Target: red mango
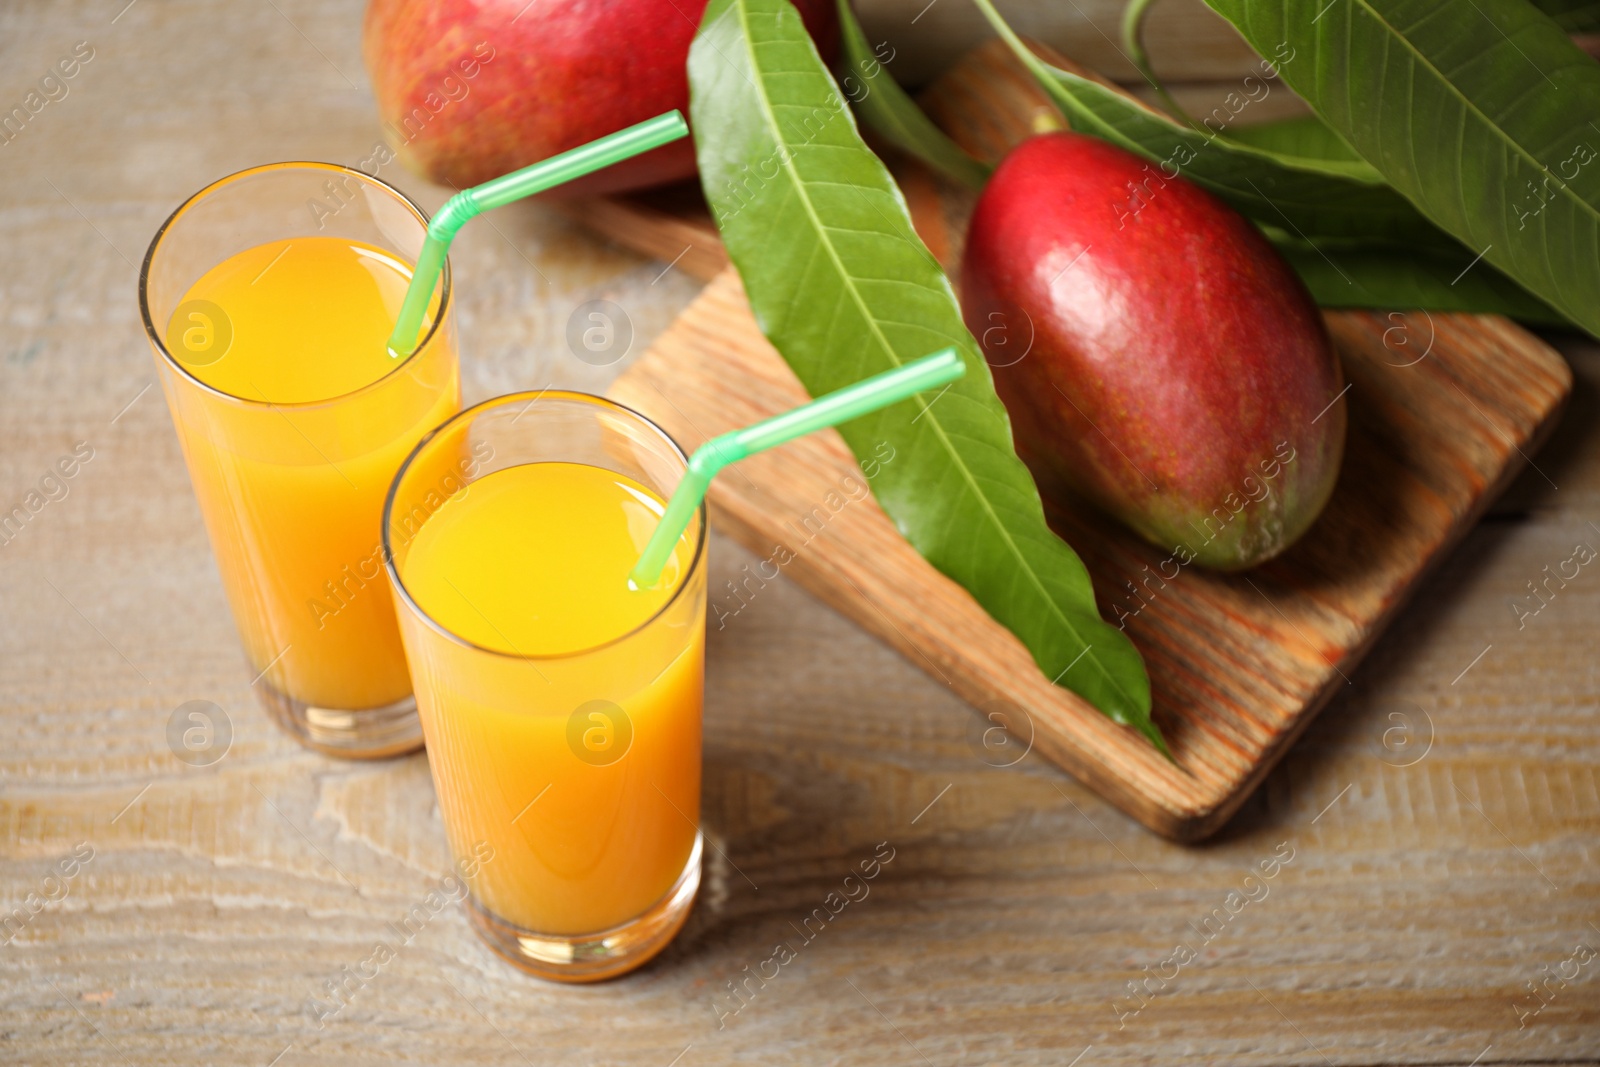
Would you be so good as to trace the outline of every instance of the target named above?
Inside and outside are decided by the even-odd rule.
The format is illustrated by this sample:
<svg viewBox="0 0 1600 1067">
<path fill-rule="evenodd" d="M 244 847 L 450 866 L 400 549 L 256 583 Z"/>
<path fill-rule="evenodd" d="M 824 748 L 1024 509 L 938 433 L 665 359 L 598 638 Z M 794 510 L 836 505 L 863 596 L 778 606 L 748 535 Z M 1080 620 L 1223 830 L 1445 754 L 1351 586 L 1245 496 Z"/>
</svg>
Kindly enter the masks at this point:
<svg viewBox="0 0 1600 1067">
<path fill-rule="evenodd" d="M 1250 223 L 1217 198 L 1183 178 L 1174 163 L 1153 164 L 1096 138 L 1053 132 L 1027 140 L 1005 157 L 980 196 L 970 225 L 960 277 L 964 317 L 982 346 L 1011 419 L 1018 449 L 1047 490 L 1055 485 L 1092 502 L 1177 559 L 1229 571 L 1249 567 L 1279 554 L 1305 532 L 1327 502 L 1336 480 L 1347 430 L 1342 373 L 1320 313 L 1293 270 Z"/>
<path fill-rule="evenodd" d="M 708 0 L 371 0 L 364 24 L 364 56 L 388 139 L 408 168 L 438 183 L 464 189 L 675 108 L 688 113 L 687 53 Z M 686 178 L 696 174 L 694 145 L 686 138 L 561 187 L 560 192 L 589 194 L 622 191 Z M 839 26 L 833 0 L 798 0 L 796 6 L 826 59 L 832 60 Z"/>
</svg>

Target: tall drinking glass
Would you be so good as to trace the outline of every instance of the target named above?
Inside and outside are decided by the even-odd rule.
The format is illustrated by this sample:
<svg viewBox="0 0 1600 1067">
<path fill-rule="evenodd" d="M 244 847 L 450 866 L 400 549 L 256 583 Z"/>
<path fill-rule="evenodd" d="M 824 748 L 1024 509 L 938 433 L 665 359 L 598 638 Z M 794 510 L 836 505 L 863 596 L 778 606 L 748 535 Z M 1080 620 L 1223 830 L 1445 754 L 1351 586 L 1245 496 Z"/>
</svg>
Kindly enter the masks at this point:
<svg viewBox="0 0 1600 1067">
<path fill-rule="evenodd" d="M 177 209 L 153 238 L 140 275 L 140 307 L 168 403 L 259 697 L 282 726 L 308 746 L 337 756 L 375 758 L 416 749 L 423 741 L 383 564 L 380 526 L 384 495 L 403 460 L 425 432 L 461 408 L 449 266 L 437 284 L 424 341 L 404 360 L 389 356 L 385 342 L 425 235 L 427 216 L 391 186 L 355 170 L 320 163 L 284 163 L 248 169 L 203 188 Z"/>
<path fill-rule="evenodd" d="M 453 857 L 478 869 L 465 903 L 473 925 L 493 949 L 528 972 L 565 981 L 596 981 L 637 967 L 670 942 L 689 912 L 700 880 L 699 810 L 706 590 L 704 507 L 679 541 L 658 587 L 635 590 L 627 578 L 688 460 L 657 426 L 623 406 L 581 393 L 545 392 L 503 396 L 462 412 L 423 441 L 398 473 L 384 514 L 385 549 L 438 798 Z"/>
</svg>

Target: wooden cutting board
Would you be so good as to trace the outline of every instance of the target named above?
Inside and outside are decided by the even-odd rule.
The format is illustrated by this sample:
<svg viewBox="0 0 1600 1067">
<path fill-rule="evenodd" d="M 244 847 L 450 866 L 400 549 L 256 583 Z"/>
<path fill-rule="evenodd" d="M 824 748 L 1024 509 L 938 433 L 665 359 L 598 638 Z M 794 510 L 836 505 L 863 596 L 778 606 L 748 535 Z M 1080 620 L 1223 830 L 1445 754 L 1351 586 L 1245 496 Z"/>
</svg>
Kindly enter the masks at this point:
<svg viewBox="0 0 1600 1067">
<path fill-rule="evenodd" d="M 1051 524 L 1084 557 L 1103 613 L 1139 608 L 1126 625 L 1152 676 L 1156 720 L 1169 741 L 1177 766 L 1162 760 L 1146 742 L 1043 676 L 1024 647 L 961 588 L 921 560 L 871 498 L 859 495 L 861 473 L 841 438 L 832 430 L 747 460 L 713 484 L 712 521 L 761 558 L 734 586 L 710 591 L 709 626 L 734 625 L 738 613 L 779 570 L 889 643 L 979 709 L 972 729 L 976 757 L 1005 764 L 1027 749 L 1044 755 L 1153 830 L 1176 840 L 1198 840 L 1222 826 L 1332 695 L 1350 684 L 1358 664 L 1418 586 L 1545 440 L 1571 388 L 1571 372 L 1556 352 L 1507 320 L 1481 316 L 1330 312 L 1325 315 L 1348 379 L 1348 448 L 1336 492 L 1313 529 L 1285 555 L 1244 575 L 1226 576 L 1188 567 L 1169 580 L 1147 580 L 1167 556 L 1098 515 L 1046 503 Z M 805 401 L 804 389 L 759 329 L 702 205 L 680 191 L 574 207 L 584 221 L 617 240 L 710 280 L 706 290 L 617 382 L 611 395 L 656 420 L 686 447 Z M 1003 49 L 977 49 L 923 96 L 924 107 L 969 150 L 991 159 L 1038 128 L 1050 107 Z M 919 230 L 936 256 L 955 264 L 971 197 L 943 186 L 913 165 L 896 165 Z"/>
</svg>

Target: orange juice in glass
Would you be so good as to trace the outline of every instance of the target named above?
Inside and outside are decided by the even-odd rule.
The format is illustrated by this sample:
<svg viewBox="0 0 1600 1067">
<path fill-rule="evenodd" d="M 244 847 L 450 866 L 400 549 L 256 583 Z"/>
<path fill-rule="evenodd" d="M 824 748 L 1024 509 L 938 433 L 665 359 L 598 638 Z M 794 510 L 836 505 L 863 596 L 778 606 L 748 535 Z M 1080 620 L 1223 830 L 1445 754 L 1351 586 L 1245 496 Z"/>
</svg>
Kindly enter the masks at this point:
<svg viewBox="0 0 1600 1067">
<path fill-rule="evenodd" d="M 281 724 L 308 746 L 342 757 L 381 757 L 415 749 L 423 742 L 383 563 L 380 525 L 384 497 L 397 469 L 424 433 L 460 409 L 460 393 L 448 266 L 436 286 L 422 344 L 407 358 L 391 357 L 386 344 L 426 231 L 427 217 L 398 191 L 360 172 L 326 164 L 290 163 L 254 168 L 215 182 L 182 204 L 155 235 L 140 275 L 141 308 L 169 406 L 258 694 Z"/>
<path fill-rule="evenodd" d="M 461 413 L 422 442 L 395 479 L 383 521 L 391 579 L 442 815 L 455 859 L 486 854 L 466 902 L 470 919 L 492 948 L 527 971 L 560 980 L 591 981 L 630 971 L 664 948 L 688 915 L 700 878 L 699 808 L 706 593 L 704 508 L 679 541 L 656 588 L 635 590 L 627 578 L 685 468 L 687 458 L 661 430 L 629 409 L 584 393 L 546 392 L 502 397 Z"/>
</svg>

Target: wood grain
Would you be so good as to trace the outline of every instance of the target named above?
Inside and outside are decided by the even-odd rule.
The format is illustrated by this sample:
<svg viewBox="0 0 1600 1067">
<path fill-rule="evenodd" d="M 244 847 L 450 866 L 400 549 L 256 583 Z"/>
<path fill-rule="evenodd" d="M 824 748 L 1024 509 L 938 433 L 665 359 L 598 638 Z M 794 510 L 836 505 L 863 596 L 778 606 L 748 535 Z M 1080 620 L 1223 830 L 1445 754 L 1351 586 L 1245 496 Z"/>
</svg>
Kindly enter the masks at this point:
<svg viewBox="0 0 1600 1067">
<path fill-rule="evenodd" d="M 1320 521 L 1288 554 L 1245 575 L 1225 576 L 1181 565 L 1098 516 L 1051 501 L 1048 518 L 1088 564 L 1104 616 L 1124 622 L 1151 675 L 1155 714 L 1178 766 L 1041 674 L 1026 649 L 963 590 L 923 561 L 870 498 L 833 513 L 824 504 L 861 475 L 838 434 L 818 434 L 752 460 L 712 485 L 713 518 L 760 557 L 795 556 L 786 567 L 800 583 L 900 650 L 987 715 L 999 714 L 1041 753 L 1151 828 L 1174 839 L 1195 840 L 1218 830 L 1341 685 L 1427 573 L 1477 519 L 1547 436 L 1572 385 L 1560 355 L 1507 321 L 1480 317 L 1330 313 L 1326 317 L 1349 382 L 1350 435 L 1340 482 Z M 755 324 L 734 271 L 725 267 L 704 293 L 612 389 L 613 396 L 651 416 L 688 446 L 804 402 L 807 394 Z M 928 91 L 931 112 L 974 154 L 994 159 L 1034 129 L 1047 102 L 1002 46 L 983 46 Z M 596 227 L 656 255 L 687 239 L 702 271 L 717 263 L 705 216 L 664 206 L 605 203 L 594 208 Z M 935 255 L 953 264 L 967 200 L 934 184 L 918 167 L 898 166 L 917 225 Z M 736 611 L 745 592 L 731 588 L 724 610 Z"/>
<path fill-rule="evenodd" d="M 1595 654 L 1600 572 L 1587 568 L 1521 629 L 1506 604 L 1600 525 L 1600 345 L 1555 335 L 1579 377 L 1568 414 L 1491 520 L 1474 527 L 1234 820 L 1202 846 L 1179 846 L 1148 832 L 1035 754 L 1006 770 L 987 766 L 972 745 L 973 711 L 938 680 L 781 575 L 709 639 L 703 820 L 710 838 L 703 893 L 682 937 L 644 972 L 595 989 L 559 989 L 513 972 L 478 943 L 455 906 L 445 909 L 320 1029 L 304 1009 L 437 885 L 449 862 L 424 756 L 356 766 L 305 753 L 257 708 L 174 434 L 158 392 L 133 297 L 141 251 L 176 202 L 222 174 L 273 159 L 364 160 L 380 133 L 361 66 L 361 0 L 133 4 L 62 0 L 19 0 L 0 9 L 0 99 L 12 104 L 79 39 L 97 56 L 0 157 L 0 506 L 11 507 L 80 439 L 96 456 L 0 556 L 0 916 L 25 907 L 60 859 L 87 843 L 95 858 L 0 948 L 0 1063 L 33 1065 L 612 1065 L 700 1067 L 740 1064 L 1104 1067 L 1203 1062 L 1242 1067 L 1600 1063 L 1600 973 L 1587 966 L 1520 1029 L 1515 1006 L 1582 941 L 1600 942 L 1600 670 Z M 603 388 L 626 364 L 597 369 L 569 352 L 563 334 L 575 307 L 606 298 L 627 309 L 641 351 L 701 290 L 682 270 L 596 239 L 541 205 L 516 205 L 469 225 L 453 245 L 468 401 L 517 388 Z M 884 840 L 898 850 L 864 902 L 852 904 L 724 1026 L 714 1008 Z M 1129 991 L 1286 840 L 1296 859 L 1133 1017 Z M 211 700 L 231 718 L 232 744 L 213 766 L 184 766 L 168 747 L 167 726 L 177 706 Z M 711 585 L 739 579 L 759 558 L 713 532 Z M 434 209 L 452 193 L 387 166 L 382 174 Z M 963 48 L 967 40 L 928 36 L 943 2 L 907 31 L 907 47 Z M 1009 0 L 1006 13 L 1075 21 L 1073 6 Z"/>
<path fill-rule="evenodd" d="M 1328 316 L 1350 383 L 1351 430 L 1343 472 L 1333 498 L 1313 531 L 1287 555 L 1242 577 L 1191 569 L 1161 581 L 1163 554 L 1093 515 L 1052 506 L 1050 521 L 1086 560 L 1101 604 L 1133 613 L 1126 626 L 1151 673 L 1157 719 L 1179 764 L 1174 769 L 1140 740 L 1040 674 L 1026 649 L 960 588 L 921 560 L 870 497 L 837 504 L 865 483 L 838 433 L 819 434 L 747 461 L 712 487 L 713 521 L 766 562 L 712 596 L 713 617 L 732 617 L 773 578 L 779 560 L 795 580 L 882 638 L 985 713 L 998 710 L 1043 754 L 1152 829 L 1178 839 L 1197 839 L 1218 829 L 1350 674 L 1425 574 L 1460 537 L 1547 435 L 1572 382 L 1561 357 L 1508 322 L 1435 315 L 1431 357 L 1406 368 L 1383 336 L 1395 323 L 1377 314 L 1339 313 Z M 764 342 L 732 269 L 725 271 L 611 390 L 611 395 L 656 420 L 687 446 L 804 402 L 807 395 L 779 355 Z M 1405 328 L 1427 329 L 1420 315 Z"/>
</svg>

